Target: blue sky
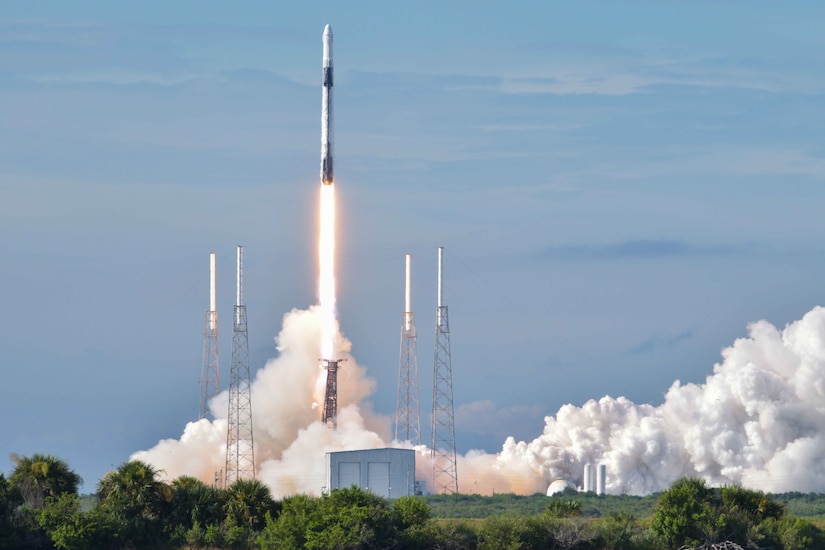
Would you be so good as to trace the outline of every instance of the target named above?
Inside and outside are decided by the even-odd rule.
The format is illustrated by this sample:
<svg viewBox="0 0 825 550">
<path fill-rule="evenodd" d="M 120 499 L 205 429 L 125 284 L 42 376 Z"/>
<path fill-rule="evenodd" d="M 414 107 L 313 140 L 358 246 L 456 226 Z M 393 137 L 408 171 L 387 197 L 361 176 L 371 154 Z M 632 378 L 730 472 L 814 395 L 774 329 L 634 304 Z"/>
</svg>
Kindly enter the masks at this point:
<svg viewBox="0 0 825 550">
<path fill-rule="evenodd" d="M 815 2 L 603 2 L 297 3 L 148 2 L 127 6 L 109 2 L 4 2 L 0 15 L 0 298 L 5 313 L 0 320 L 0 453 L 50 452 L 63 457 L 85 478 L 88 492 L 104 472 L 165 437 L 175 437 L 197 414 L 204 310 L 208 307 L 208 253 L 218 252 L 219 318 L 232 318 L 235 244 L 246 245 L 246 287 L 253 369 L 273 355 L 282 314 L 315 303 L 315 217 L 319 147 L 321 30 L 329 22 L 335 31 L 336 180 L 339 199 L 339 309 L 343 332 L 354 342 L 353 354 L 378 381 L 375 410 L 394 414 L 405 253 L 414 253 L 413 305 L 418 320 L 422 408 L 430 407 L 436 246 L 445 246 L 445 298 L 450 311 L 458 446 L 496 451 L 507 434 L 533 439 L 558 407 L 608 394 L 658 404 L 673 380 L 700 381 L 749 322 L 765 318 L 781 327 L 822 302 L 825 239 L 821 223 L 825 184 L 825 39 L 821 31 L 825 8 Z M 222 324 L 223 378 L 228 379 L 231 326 Z"/>
</svg>

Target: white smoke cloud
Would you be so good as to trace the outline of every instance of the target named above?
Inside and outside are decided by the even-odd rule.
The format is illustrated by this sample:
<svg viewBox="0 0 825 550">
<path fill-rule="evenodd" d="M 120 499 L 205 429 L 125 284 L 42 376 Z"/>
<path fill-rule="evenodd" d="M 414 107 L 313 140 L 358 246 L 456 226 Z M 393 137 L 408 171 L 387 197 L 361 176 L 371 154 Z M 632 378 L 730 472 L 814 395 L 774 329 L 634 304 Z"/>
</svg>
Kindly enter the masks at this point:
<svg viewBox="0 0 825 550">
<path fill-rule="evenodd" d="M 584 463 L 606 464 L 608 493 L 645 494 L 665 489 L 683 475 L 700 476 L 714 485 L 734 483 L 768 491 L 825 490 L 825 364 L 825 309 L 817 307 L 781 331 L 764 320 L 750 325 L 749 334 L 722 352 L 723 359 L 701 385 L 674 382 L 661 405 L 636 404 L 623 397 L 591 400 L 580 407 L 565 404 L 555 415 L 546 417 L 543 433 L 529 443 L 508 437 L 497 455 L 475 450 L 456 458 L 460 493 L 516 492 L 523 495 L 546 490 L 551 482 L 561 478 L 582 486 Z M 390 441 L 390 419 L 374 414 L 367 400 L 376 384 L 350 355 L 351 343 L 337 331 L 336 344 L 340 357 L 347 359 L 339 370 L 339 402 L 338 429 L 332 432 L 319 421 L 325 376 L 318 363 L 320 332 L 316 307 L 306 311 L 294 310 L 286 315 L 277 341 L 280 355 L 258 372 L 252 387 L 253 419 L 258 477 L 270 487 L 276 497 L 297 493 L 320 494 L 324 484 L 325 452 L 398 445 Z M 151 449 L 131 456 L 161 468 L 169 480 L 185 474 L 210 482 L 224 465 L 227 400 L 225 392 L 211 403 L 216 420 L 188 423 L 180 440 L 163 440 Z M 419 446 L 416 478 L 428 480 L 428 450 Z"/>
<path fill-rule="evenodd" d="M 703 384 L 672 384 L 661 406 L 637 405 L 624 398 L 603 397 L 598 401 L 592 400 L 579 407 L 564 405 L 554 417 L 547 417 L 543 434 L 529 443 L 506 440 L 500 457 L 527 465 L 545 480 L 568 479 L 580 485 L 585 462 L 606 464 L 608 493 L 645 494 L 667 488 L 674 480 L 683 475 L 700 476 L 713 485 L 736 483 L 770 492 L 825 490 L 825 464 L 821 460 L 825 447 L 825 309 L 817 307 L 781 331 L 764 320 L 750 325 L 748 337 L 739 339 L 722 352 L 723 359 Z"/>
<path fill-rule="evenodd" d="M 389 420 L 373 414 L 369 405 L 363 401 L 375 390 L 375 381 L 366 376 L 366 370 L 355 362 L 350 353 L 351 343 L 338 332 L 336 338 L 338 357 L 345 360 L 338 371 L 338 430 L 332 431 L 320 422 L 320 408 L 323 404 L 326 375 L 319 362 L 321 340 L 318 307 L 307 310 L 293 310 L 284 316 L 282 330 L 277 339 L 279 355 L 258 372 L 251 386 L 256 469 L 259 477 L 278 497 L 301 492 L 311 494 L 319 494 L 324 484 L 325 453 L 329 451 L 384 447 L 389 439 Z M 209 403 L 215 421 L 203 420 L 187 423 L 180 440 L 164 439 L 150 450 L 134 453 L 130 459 L 146 461 L 162 470 L 164 478 L 172 480 L 182 475 L 190 475 L 210 483 L 225 465 L 228 401 L 228 392 L 223 392 Z"/>
</svg>

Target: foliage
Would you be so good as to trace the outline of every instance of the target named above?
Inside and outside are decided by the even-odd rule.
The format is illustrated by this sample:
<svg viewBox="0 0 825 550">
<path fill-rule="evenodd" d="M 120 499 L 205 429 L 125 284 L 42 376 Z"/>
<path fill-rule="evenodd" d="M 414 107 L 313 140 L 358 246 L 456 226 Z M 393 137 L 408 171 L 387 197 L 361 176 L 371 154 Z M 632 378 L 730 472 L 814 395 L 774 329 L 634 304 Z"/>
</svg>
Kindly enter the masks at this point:
<svg viewBox="0 0 825 550">
<path fill-rule="evenodd" d="M 393 514 L 386 500 L 356 487 L 340 489 L 316 499 L 302 495 L 283 500 L 281 514 L 275 519 L 269 516 L 259 541 L 261 548 L 285 549 L 360 549 L 383 548 L 394 541 L 396 532 L 393 522 Z"/>
<path fill-rule="evenodd" d="M 431 509 L 421 497 L 412 496 L 400 498 L 393 503 L 393 519 L 394 523 L 398 529 L 407 529 L 411 527 L 421 527 L 430 519 L 431 513 Z"/>
<path fill-rule="evenodd" d="M 420 531 L 421 538 L 421 542 L 428 538 L 428 544 L 411 548 L 450 550 L 469 550 L 477 548 L 478 540 L 477 530 L 470 524 L 464 521 L 442 521 L 440 522 L 431 522 Z"/>
<path fill-rule="evenodd" d="M 276 508 L 268 487 L 258 480 L 251 480 L 239 479 L 225 491 L 225 502 L 223 506 L 226 517 L 232 519 L 234 525 L 257 530 L 264 526 L 266 514 L 275 512 Z"/>
<path fill-rule="evenodd" d="M 12 521 L 12 515 L 14 504 L 11 487 L 8 481 L 2 473 L 0 473 L 0 549 L 14 547 L 14 542 L 18 537 Z"/>
<path fill-rule="evenodd" d="M 125 542 L 140 546 L 152 545 L 162 539 L 163 526 L 161 520 L 169 506 L 172 495 L 171 488 L 160 481 L 158 469 L 139 461 L 130 461 L 123 464 L 116 470 L 107 474 L 99 483 L 98 490 L 100 505 L 121 525 L 120 534 Z"/>
<path fill-rule="evenodd" d="M 651 530 L 670 548 L 682 545 L 697 546 L 702 543 L 712 543 L 730 541 L 745 547 L 795 549 L 812 548 L 820 535 L 819 531 L 808 522 L 785 514 L 784 506 L 776 502 L 760 491 L 755 491 L 736 486 L 729 486 L 718 489 L 708 488 L 704 481 L 696 478 L 682 478 L 661 494 L 651 524 Z"/>
<path fill-rule="evenodd" d="M 677 547 L 683 545 L 695 546 L 705 541 L 706 527 L 715 519 L 715 513 L 711 501 L 713 493 L 712 489 L 708 488 L 704 480 L 697 478 L 681 478 L 660 495 L 652 520 L 651 529 L 668 547 Z"/>
<path fill-rule="evenodd" d="M 545 507 L 544 514 L 550 517 L 559 518 L 566 518 L 580 516 L 582 515 L 580 504 L 573 500 L 553 500 Z"/>
<path fill-rule="evenodd" d="M 429 495 L 423 498 L 430 507 L 434 518 L 471 518 L 475 519 L 501 515 L 531 516 L 541 514 L 547 507 L 550 502 L 561 501 L 575 502 L 579 505 L 582 517 L 605 517 L 611 513 L 624 512 L 631 513 L 640 518 L 650 517 L 656 504 L 657 495 L 642 496 L 622 495 L 597 495 L 590 493 L 561 494 L 549 497 L 542 493 L 527 496 L 511 494 L 496 494 L 491 496 L 473 495 Z"/>
<path fill-rule="evenodd" d="M 310 521 L 317 515 L 318 499 L 304 495 L 295 495 L 284 499 L 281 503 L 282 507 L 280 515 L 275 519 L 268 513 L 265 519 L 265 526 L 257 540 L 262 549 L 284 549 L 303 548 L 306 543 L 306 536 Z"/>
<path fill-rule="evenodd" d="M 164 530 L 171 543 L 178 545 L 188 544 L 196 546 L 203 544 L 202 526 L 220 522 L 223 518 L 224 493 L 216 488 L 208 485 L 195 478 L 187 476 L 183 476 L 172 482 L 169 503 L 164 518 Z"/>
<path fill-rule="evenodd" d="M 334 490 L 320 499 L 320 515 L 308 535 L 306 548 L 311 549 L 339 548 L 381 548 L 384 543 L 392 539 L 394 532 L 391 510 L 385 500 L 367 491 L 354 487 L 347 489 Z"/>
<path fill-rule="evenodd" d="M 791 492 L 770 495 L 775 501 L 782 504 L 787 512 L 797 517 L 810 517 L 825 516 L 825 495 L 820 493 L 810 493 Z"/>
<path fill-rule="evenodd" d="M 557 520 L 551 524 L 551 532 L 556 542 L 556 547 L 563 549 L 571 549 L 589 545 L 595 539 L 596 535 L 589 522 L 583 518 L 579 517 L 573 517 Z"/>
<path fill-rule="evenodd" d="M 757 523 L 769 518 L 780 519 L 785 511 L 784 506 L 780 503 L 773 500 L 767 495 L 761 491 L 750 490 L 737 485 L 723 486 L 720 490 L 721 503 L 723 507 L 730 510 L 737 510 L 743 513 L 752 521 Z"/>
<path fill-rule="evenodd" d="M 632 514 L 624 512 L 617 512 L 610 514 L 601 521 L 595 524 L 599 546 L 605 550 L 629 550 L 642 547 L 644 543 L 644 531 L 640 525 L 636 517 Z"/>
<path fill-rule="evenodd" d="M 80 509 L 79 503 L 75 499 L 75 503 L 70 504 L 73 512 L 62 516 L 62 521 L 53 523 L 49 527 L 50 537 L 55 547 L 59 549 L 72 550 L 91 550 L 116 547 L 119 537 L 120 525 L 118 521 L 100 507 L 96 507 L 83 513 Z M 52 522 L 61 516 L 61 507 L 68 503 L 57 503 L 57 514 L 52 516 Z M 63 507 L 62 511 L 69 511 Z"/>
<path fill-rule="evenodd" d="M 17 486 L 0 474 L 0 549 L 41 548 L 74 549 L 171 548 L 383 549 L 388 548 L 463 550 L 505 549 L 660 550 L 688 545 L 693 547 L 735 543 L 748 549 L 799 550 L 825 547 L 821 531 L 808 521 L 793 516 L 781 502 L 761 492 L 734 486 L 710 488 L 701 479 L 680 479 L 656 498 L 652 517 L 635 512 L 652 498 L 579 495 L 517 497 L 513 495 L 457 495 L 430 497 L 405 497 L 392 502 L 357 488 L 338 490 L 318 498 L 299 494 L 276 503 L 262 482 L 241 480 L 224 491 L 185 476 L 167 485 L 159 480 L 159 471 L 141 462 L 127 462 L 101 480 L 98 497 L 80 499 L 71 484 L 74 474 L 61 460 L 45 455 L 32 455 L 19 470 L 24 486 L 42 491 L 42 504 L 36 497 L 26 502 Z M 465 514 L 480 513 L 482 520 L 433 519 L 432 502 L 444 513 L 444 503 Z M 793 494 L 789 498 L 817 503 L 810 495 Z"/>
<path fill-rule="evenodd" d="M 20 496 L 24 504 L 35 509 L 42 509 L 48 497 L 58 497 L 64 493 L 77 494 L 78 487 L 82 480 L 75 472 L 71 470 L 66 462 L 52 455 L 47 455 L 36 453 L 28 457 L 11 453 L 11 459 L 15 464 L 14 470 L 9 480 L 11 486 Z"/>
<path fill-rule="evenodd" d="M 524 547 L 524 542 L 526 537 L 527 529 L 526 521 L 522 518 L 507 516 L 491 517 L 482 523 L 478 531 L 478 550 L 518 550 Z"/>
</svg>

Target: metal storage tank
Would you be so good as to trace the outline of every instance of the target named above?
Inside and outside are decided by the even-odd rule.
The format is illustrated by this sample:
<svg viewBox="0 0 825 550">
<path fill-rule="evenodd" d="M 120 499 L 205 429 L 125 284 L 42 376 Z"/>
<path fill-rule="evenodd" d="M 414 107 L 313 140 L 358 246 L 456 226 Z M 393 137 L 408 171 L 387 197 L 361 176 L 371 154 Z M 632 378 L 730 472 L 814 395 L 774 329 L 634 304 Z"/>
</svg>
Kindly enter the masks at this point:
<svg viewBox="0 0 825 550">
<path fill-rule="evenodd" d="M 583 483 L 582 490 L 585 492 L 591 492 L 595 490 L 595 484 L 593 466 L 591 463 L 586 463 L 584 467 Z"/>
<path fill-rule="evenodd" d="M 547 497 L 553 496 L 557 494 L 561 494 L 568 489 L 574 489 L 575 491 L 575 486 L 570 482 L 566 480 L 560 479 L 552 482 L 549 486 L 546 493 Z"/>
<path fill-rule="evenodd" d="M 326 454 L 327 469 L 326 491 L 354 486 L 367 490 L 378 496 L 394 499 L 406 496 L 413 496 L 416 492 L 415 469 L 415 451 L 410 449 L 383 448 L 378 449 L 331 452 Z"/>
<path fill-rule="evenodd" d="M 606 464 L 599 464 L 597 468 L 596 485 L 596 495 L 605 495 L 606 479 Z"/>
</svg>

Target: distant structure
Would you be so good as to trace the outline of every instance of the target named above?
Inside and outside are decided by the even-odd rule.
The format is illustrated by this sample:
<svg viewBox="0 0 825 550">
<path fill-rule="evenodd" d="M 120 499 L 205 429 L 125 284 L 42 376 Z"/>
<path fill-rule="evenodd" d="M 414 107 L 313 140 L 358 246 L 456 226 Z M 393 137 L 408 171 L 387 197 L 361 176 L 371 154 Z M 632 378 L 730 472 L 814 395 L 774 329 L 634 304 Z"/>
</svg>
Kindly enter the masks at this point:
<svg viewBox="0 0 825 550">
<path fill-rule="evenodd" d="M 337 429 L 337 371 L 341 360 L 334 360 L 322 359 L 323 365 L 327 372 L 327 379 L 326 384 L 324 405 L 322 415 L 322 421 L 330 428 Z"/>
<path fill-rule="evenodd" d="M 239 245 L 237 249 L 237 280 L 236 303 L 234 307 L 233 340 L 230 371 L 227 446 L 224 482 L 227 488 L 240 479 L 254 479 L 255 475 L 249 360 L 247 321 L 246 307 L 243 303 L 242 291 L 243 279 L 243 247 Z"/>
<path fill-rule="evenodd" d="M 596 471 L 596 495 L 605 495 L 606 491 L 606 464 L 599 464 Z"/>
<path fill-rule="evenodd" d="M 595 478 L 593 464 L 587 462 L 584 466 L 583 482 L 582 491 L 585 492 L 595 492 Z"/>
<path fill-rule="evenodd" d="M 454 411 L 448 310 L 442 300 L 442 281 L 443 247 L 438 247 L 438 279 L 434 363 L 432 425 L 431 457 L 432 463 L 432 491 L 436 493 L 454 494 L 458 492 L 454 419 Z"/>
<path fill-rule="evenodd" d="M 200 379 L 201 390 L 199 419 L 206 418 L 209 412 L 209 401 L 218 394 L 220 389 L 219 380 L 218 324 L 216 306 L 215 252 L 210 252 L 210 309 L 206 312 L 201 381 Z"/>
<path fill-rule="evenodd" d="M 408 442 L 414 445 L 420 445 L 421 441 L 420 432 L 420 417 L 417 360 L 417 340 L 414 314 L 411 310 L 411 255 L 406 253 L 405 302 L 405 310 L 402 316 L 398 388 L 398 396 L 395 433 L 395 440 L 403 442 Z"/>
<path fill-rule="evenodd" d="M 552 482 L 549 486 L 546 493 L 548 497 L 557 495 L 562 494 L 567 491 L 571 489 L 575 489 L 572 483 L 567 480 L 559 479 Z"/>
<path fill-rule="evenodd" d="M 426 493 L 426 484 L 415 481 L 415 451 L 411 449 L 382 448 L 374 449 L 331 452 L 326 454 L 326 480 L 325 493 L 337 489 L 345 489 L 354 486 L 367 490 L 380 497 L 394 499 Z"/>
</svg>

